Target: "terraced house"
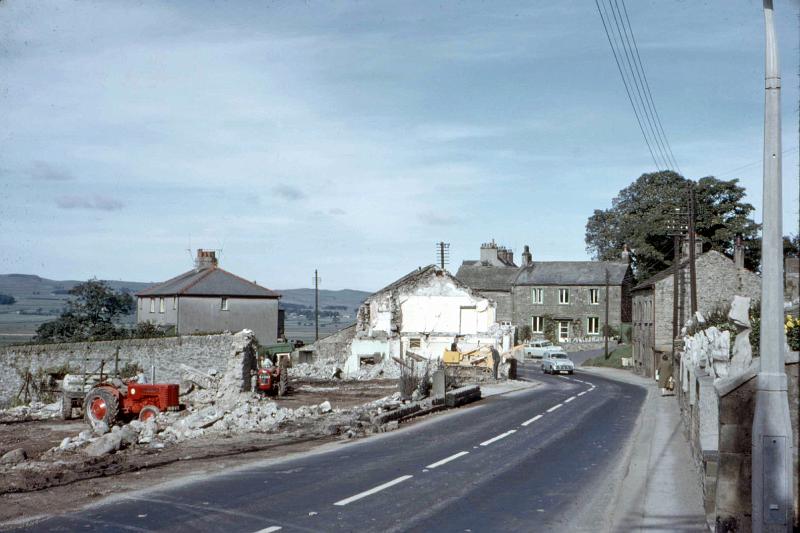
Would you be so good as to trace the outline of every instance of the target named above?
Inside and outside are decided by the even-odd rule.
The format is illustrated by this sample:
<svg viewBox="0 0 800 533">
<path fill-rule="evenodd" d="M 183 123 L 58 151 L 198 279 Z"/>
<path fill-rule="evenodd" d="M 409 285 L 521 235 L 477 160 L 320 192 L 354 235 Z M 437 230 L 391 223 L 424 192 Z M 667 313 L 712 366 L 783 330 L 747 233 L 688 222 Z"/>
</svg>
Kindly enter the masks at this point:
<svg viewBox="0 0 800 533">
<path fill-rule="evenodd" d="M 529 246 L 525 246 L 520 266 L 514 265 L 512 252 L 491 242 L 481 246 L 481 259 L 477 261 L 464 261 L 455 277 L 497 302 L 497 317 L 499 321 L 509 321 L 518 327 L 529 326 L 535 338 L 549 335 L 562 343 L 578 339 L 589 340 L 601 337 L 606 323 L 615 330 L 631 321 L 631 289 L 633 281 L 629 252 L 624 251 L 619 262 L 583 261 L 534 261 Z M 499 249 L 502 257 L 494 258 Z M 606 299 L 609 303 L 606 317 Z"/>
</svg>

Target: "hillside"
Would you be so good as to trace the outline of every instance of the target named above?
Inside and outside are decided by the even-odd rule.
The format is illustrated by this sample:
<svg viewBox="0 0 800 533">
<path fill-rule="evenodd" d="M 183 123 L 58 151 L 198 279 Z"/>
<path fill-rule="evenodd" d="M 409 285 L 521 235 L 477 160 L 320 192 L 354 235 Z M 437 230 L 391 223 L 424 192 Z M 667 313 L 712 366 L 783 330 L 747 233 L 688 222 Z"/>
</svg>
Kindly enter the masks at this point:
<svg viewBox="0 0 800 533">
<path fill-rule="evenodd" d="M 0 305 L 0 344 L 26 341 L 34 334 L 37 327 L 42 323 L 53 319 L 61 313 L 69 297 L 68 290 L 82 282 L 75 280 L 54 280 L 26 274 L 1 274 L 0 279 L 0 295 L 10 295 L 17 301 L 10 305 Z M 370 293 L 362 291 L 345 289 L 341 290 L 320 290 L 320 306 L 322 310 L 338 307 L 345 314 L 353 316 L 359 305 Z M 280 303 L 285 307 L 299 306 L 314 308 L 314 289 L 298 289 L 276 290 L 283 295 Z M 107 280 L 108 285 L 116 290 L 134 293 L 152 285 L 152 283 L 112 280 Z M 126 321 L 132 323 L 135 319 L 134 315 L 126 316 Z"/>
</svg>

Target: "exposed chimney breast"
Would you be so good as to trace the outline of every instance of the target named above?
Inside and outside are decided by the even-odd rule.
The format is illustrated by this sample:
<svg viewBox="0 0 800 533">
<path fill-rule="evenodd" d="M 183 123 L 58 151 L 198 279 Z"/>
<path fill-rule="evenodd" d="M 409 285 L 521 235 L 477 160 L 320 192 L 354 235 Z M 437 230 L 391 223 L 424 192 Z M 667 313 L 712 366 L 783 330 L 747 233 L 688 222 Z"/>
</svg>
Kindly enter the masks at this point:
<svg viewBox="0 0 800 533">
<path fill-rule="evenodd" d="M 214 250 L 208 250 L 198 249 L 196 258 L 195 262 L 195 266 L 196 270 L 202 270 L 210 268 L 215 268 L 218 263 Z"/>
<path fill-rule="evenodd" d="M 523 267 L 528 266 L 532 264 L 532 255 L 530 251 L 529 245 L 525 245 L 523 253 L 521 254 L 522 260 L 522 265 Z"/>
<path fill-rule="evenodd" d="M 741 236 L 737 236 L 735 240 L 734 251 L 734 262 L 737 268 L 744 269 L 744 247 L 743 242 Z"/>
</svg>

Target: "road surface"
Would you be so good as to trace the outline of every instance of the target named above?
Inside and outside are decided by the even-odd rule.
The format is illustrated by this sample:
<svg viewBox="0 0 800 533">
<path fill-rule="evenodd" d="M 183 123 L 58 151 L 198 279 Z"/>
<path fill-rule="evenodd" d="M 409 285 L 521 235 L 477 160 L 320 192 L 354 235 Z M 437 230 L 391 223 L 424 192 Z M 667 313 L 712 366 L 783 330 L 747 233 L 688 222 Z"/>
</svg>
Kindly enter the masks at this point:
<svg viewBox="0 0 800 533">
<path fill-rule="evenodd" d="M 532 376 L 544 383 L 539 387 L 486 399 L 476 405 L 426 419 L 402 429 L 365 440 L 337 445 L 331 450 L 269 465 L 256 466 L 177 486 L 124 496 L 111 502 L 69 515 L 55 517 L 27 526 L 30 531 L 105 531 L 134 530 L 275 532 L 314 531 L 560 531 L 572 529 L 594 495 L 611 491 L 604 472 L 621 459 L 646 393 L 641 387 L 609 380 L 578 371 L 572 376 L 545 376 L 530 363 L 520 368 L 521 377 Z"/>
</svg>

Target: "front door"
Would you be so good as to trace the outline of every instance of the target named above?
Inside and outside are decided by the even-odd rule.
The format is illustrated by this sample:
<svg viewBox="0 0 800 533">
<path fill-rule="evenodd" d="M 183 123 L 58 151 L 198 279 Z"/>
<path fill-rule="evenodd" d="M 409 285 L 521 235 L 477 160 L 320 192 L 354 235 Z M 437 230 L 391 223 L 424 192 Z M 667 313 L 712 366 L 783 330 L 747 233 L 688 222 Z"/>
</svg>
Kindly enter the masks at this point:
<svg viewBox="0 0 800 533">
<path fill-rule="evenodd" d="M 570 321 L 558 321 L 558 336 L 559 342 L 564 342 L 568 341 L 569 337 L 569 333 Z"/>
</svg>

